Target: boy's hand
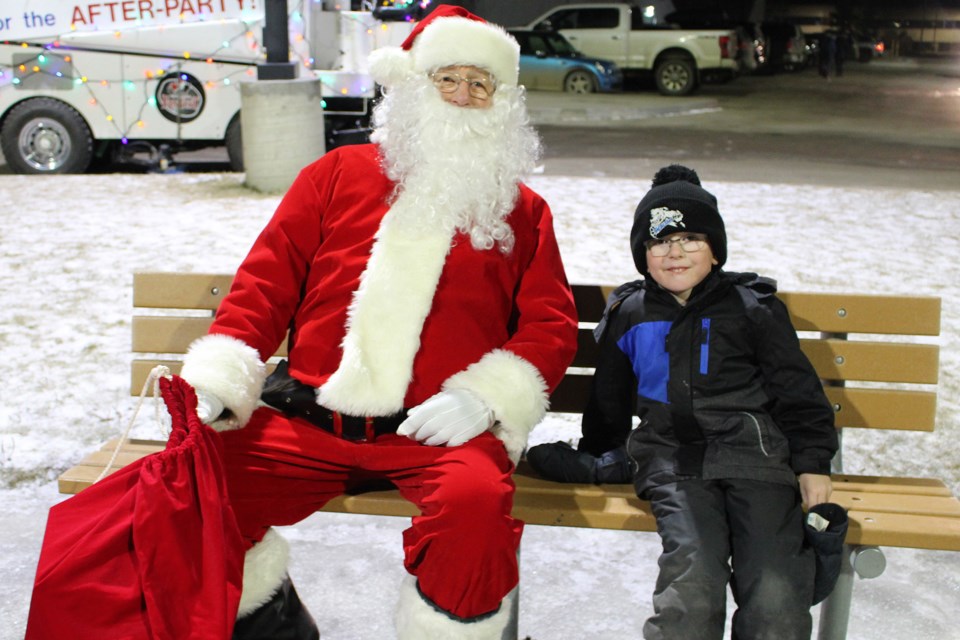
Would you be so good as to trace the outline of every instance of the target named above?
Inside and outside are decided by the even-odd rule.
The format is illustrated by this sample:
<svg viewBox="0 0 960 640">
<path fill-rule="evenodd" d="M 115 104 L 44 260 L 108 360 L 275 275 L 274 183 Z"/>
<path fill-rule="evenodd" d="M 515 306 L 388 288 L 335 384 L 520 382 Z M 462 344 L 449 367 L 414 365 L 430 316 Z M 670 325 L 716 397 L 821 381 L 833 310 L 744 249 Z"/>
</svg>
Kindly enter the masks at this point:
<svg viewBox="0 0 960 640">
<path fill-rule="evenodd" d="M 798 477 L 802 500 L 804 507 L 809 508 L 828 501 L 832 492 L 832 483 L 829 475 L 802 473 Z"/>
</svg>

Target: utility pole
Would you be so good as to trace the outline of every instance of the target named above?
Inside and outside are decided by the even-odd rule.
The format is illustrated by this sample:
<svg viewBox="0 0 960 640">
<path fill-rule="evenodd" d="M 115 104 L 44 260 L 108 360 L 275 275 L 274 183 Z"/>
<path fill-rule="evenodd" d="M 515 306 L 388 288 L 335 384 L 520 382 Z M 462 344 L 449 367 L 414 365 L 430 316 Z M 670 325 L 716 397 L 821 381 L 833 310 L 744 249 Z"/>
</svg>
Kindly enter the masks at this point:
<svg viewBox="0 0 960 640">
<path fill-rule="evenodd" d="M 289 44 L 287 0 L 266 0 L 265 11 L 265 25 L 263 31 L 263 40 L 267 53 L 267 61 L 258 65 L 257 70 L 257 80 L 289 80 L 297 77 L 297 66 L 289 60 Z"/>
<path fill-rule="evenodd" d="M 241 130 L 243 157 L 245 172 L 245 186 L 264 193 L 278 193 L 286 190 L 302 168 L 324 154 L 326 145 L 321 80 L 313 77 L 298 78 L 298 65 L 290 61 L 287 6 L 286 0 L 265 0 L 263 42 L 267 52 L 266 62 L 257 66 L 257 81 L 241 82 Z"/>
</svg>

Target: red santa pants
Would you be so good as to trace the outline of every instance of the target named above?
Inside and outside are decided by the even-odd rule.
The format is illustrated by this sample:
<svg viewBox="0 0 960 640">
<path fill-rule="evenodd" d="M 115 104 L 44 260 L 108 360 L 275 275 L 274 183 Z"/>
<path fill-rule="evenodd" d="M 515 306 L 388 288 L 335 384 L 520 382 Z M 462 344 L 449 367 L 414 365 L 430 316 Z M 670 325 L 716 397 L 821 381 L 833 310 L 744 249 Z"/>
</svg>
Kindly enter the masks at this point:
<svg viewBox="0 0 960 640">
<path fill-rule="evenodd" d="M 440 608 L 466 619 L 493 611 L 518 582 L 517 551 L 524 523 L 510 516 L 515 486 L 512 479 L 513 467 L 500 440 L 488 432 L 458 447 L 431 447 L 394 434 L 384 435 L 369 443 L 356 443 L 340 439 L 313 425 L 268 408 L 260 408 L 244 428 L 222 433 L 229 495 L 243 536 L 251 544 L 261 539 L 269 526 L 293 524 L 309 516 L 331 499 L 360 484 L 377 479 L 390 480 L 421 512 L 403 534 L 406 570 L 417 577 L 421 591 Z"/>
</svg>

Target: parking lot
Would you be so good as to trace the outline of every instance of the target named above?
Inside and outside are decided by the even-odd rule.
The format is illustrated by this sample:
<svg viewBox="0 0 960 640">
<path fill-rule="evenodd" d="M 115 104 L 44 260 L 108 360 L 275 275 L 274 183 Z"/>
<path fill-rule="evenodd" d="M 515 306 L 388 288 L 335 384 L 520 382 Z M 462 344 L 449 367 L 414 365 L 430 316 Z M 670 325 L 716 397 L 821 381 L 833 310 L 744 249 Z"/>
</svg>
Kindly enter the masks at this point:
<svg viewBox="0 0 960 640">
<path fill-rule="evenodd" d="M 955 188 L 960 158 L 960 60 L 895 60 L 849 64 L 844 76 L 826 81 L 813 69 L 770 76 L 743 76 L 728 84 L 706 85 L 695 97 L 667 99 L 650 91 L 634 90 L 621 95 L 581 97 L 598 105 L 588 121 L 540 125 L 546 148 L 545 172 L 552 174 L 573 175 L 647 176 L 667 162 L 683 161 L 699 168 L 704 176 L 714 180 L 932 188 Z M 532 94 L 532 106 L 543 98 Z M 601 103 L 610 117 L 603 119 Z M 638 106 L 631 116 L 630 102 Z"/>
<path fill-rule="evenodd" d="M 960 60 L 885 59 L 867 64 L 850 63 L 844 76 L 826 81 L 812 69 L 769 76 L 743 76 L 726 84 L 707 84 L 691 97 L 659 96 L 650 84 L 636 83 L 620 94 L 569 95 L 559 92 L 531 91 L 527 97 L 532 119 L 542 133 L 545 150 L 542 172 L 550 175 L 644 177 L 668 162 L 688 162 L 710 180 L 936 188 L 954 188 L 960 160 Z M 175 156 L 182 169 L 193 171 L 228 171 L 225 149 L 214 148 Z M 142 167 L 120 167 L 113 170 L 143 171 Z M 0 174 L 10 172 L 0 157 Z"/>
</svg>

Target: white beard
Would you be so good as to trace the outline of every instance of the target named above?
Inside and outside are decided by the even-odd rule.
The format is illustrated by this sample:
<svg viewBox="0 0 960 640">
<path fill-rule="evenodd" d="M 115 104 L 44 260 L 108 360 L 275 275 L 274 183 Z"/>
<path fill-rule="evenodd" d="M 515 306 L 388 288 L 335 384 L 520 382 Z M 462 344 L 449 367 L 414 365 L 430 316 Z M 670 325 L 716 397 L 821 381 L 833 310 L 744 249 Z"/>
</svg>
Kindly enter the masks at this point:
<svg viewBox="0 0 960 640">
<path fill-rule="evenodd" d="M 445 102 L 427 77 L 413 79 L 390 90 L 375 109 L 373 141 L 380 146 L 385 172 L 398 186 L 393 197 L 404 201 L 405 207 L 395 207 L 396 223 L 409 232 L 443 229 L 468 234 L 475 249 L 486 250 L 496 246 L 507 254 L 513 247 L 514 235 L 506 219 L 517 201 L 519 181 L 532 171 L 540 156 L 540 140 L 529 124 L 521 88 L 503 87 L 497 89 L 490 108 L 482 109 L 459 107 Z"/>
</svg>

